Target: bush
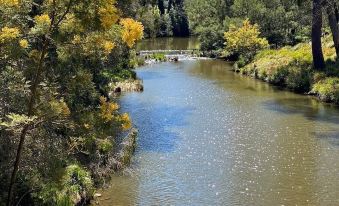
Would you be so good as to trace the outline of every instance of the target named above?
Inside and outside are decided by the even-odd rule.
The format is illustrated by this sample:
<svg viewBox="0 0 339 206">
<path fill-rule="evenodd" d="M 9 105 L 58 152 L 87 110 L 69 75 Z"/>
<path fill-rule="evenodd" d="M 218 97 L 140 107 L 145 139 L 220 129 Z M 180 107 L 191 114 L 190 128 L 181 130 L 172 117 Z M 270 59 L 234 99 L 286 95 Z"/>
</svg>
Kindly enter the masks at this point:
<svg viewBox="0 0 339 206">
<path fill-rule="evenodd" d="M 112 152 L 113 146 L 113 145 L 111 141 L 108 139 L 104 139 L 106 140 L 102 140 L 98 141 L 98 147 L 100 152 L 104 154 L 106 154 L 110 152 L 111 150 Z"/>
<path fill-rule="evenodd" d="M 160 62 L 166 61 L 166 57 L 164 53 L 155 53 L 149 56 L 150 59 L 153 59 Z"/>
<path fill-rule="evenodd" d="M 310 91 L 310 87 L 312 79 L 312 73 L 310 67 L 299 67 L 293 66 L 288 68 L 288 74 L 286 78 L 286 87 L 297 92 L 306 92 Z"/>
<path fill-rule="evenodd" d="M 312 93 L 316 94 L 322 101 L 331 102 L 335 102 L 333 103 L 339 104 L 339 78 L 337 77 L 331 77 L 320 81 L 313 86 Z"/>
<path fill-rule="evenodd" d="M 252 25 L 248 19 L 246 19 L 243 23 L 242 27 L 238 28 L 233 25 L 230 25 L 230 27 L 229 31 L 224 33 L 226 48 L 225 47 L 226 52 L 233 53 L 241 55 L 245 58 L 251 60 L 258 51 L 268 47 L 269 46 L 268 42 L 265 38 L 261 38 L 259 37 L 260 33 L 259 28 L 257 24 Z"/>
<path fill-rule="evenodd" d="M 90 173 L 85 170 L 78 165 L 76 163 L 65 168 L 63 175 L 60 182 L 51 182 L 44 185 L 41 191 L 37 195 L 38 198 L 41 199 L 44 204 L 48 205 L 69 206 L 79 204 L 87 201 L 93 196 L 94 192 L 94 188 L 92 180 L 90 176 Z"/>
<path fill-rule="evenodd" d="M 276 50 L 269 49 L 261 51 L 255 56 L 253 61 L 249 64 L 240 69 L 243 74 L 250 75 L 268 82 L 274 84 L 288 87 L 290 89 L 299 92 L 305 92 L 309 91 L 313 79 L 311 69 L 312 71 L 312 58 L 311 49 L 310 45 L 306 43 L 302 43 L 294 47 L 286 47 Z"/>
<path fill-rule="evenodd" d="M 198 31 L 197 31 L 199 34 L 200 48 L 202 51 L 206 51 L 217 50 L 223 48 L 224 46 L 223 30 L 218 24 L 212 23 L 207 27 L 199 27 Z"/>
</svg>

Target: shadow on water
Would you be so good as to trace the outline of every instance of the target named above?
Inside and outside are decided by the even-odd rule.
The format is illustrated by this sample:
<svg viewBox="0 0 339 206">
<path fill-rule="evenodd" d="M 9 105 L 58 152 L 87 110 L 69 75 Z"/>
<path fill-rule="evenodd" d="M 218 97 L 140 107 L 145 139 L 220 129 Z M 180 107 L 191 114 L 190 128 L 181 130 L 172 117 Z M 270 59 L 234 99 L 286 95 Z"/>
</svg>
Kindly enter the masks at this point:
<svg viewBox="0 0 339 206">
<path fill-rule="evenodd" d="M 327 141 L 331 144 L 337 147 L 339 147 L 339 131 L 329 131 L 327 132 L 313 132 L 312 135 L 313 135 L 317 138 L 326 140 Z"/>
<path fill-rule="evenodd" d="M 138 104 L 128 105 L 128 108 L 124 110 L 129 111 L 129 112 L 135 124 L 138 125 L 139 131 L 139 138 L 137 152 L 155 152 L 166 153 L 174 151 L 178 141 L 180 141 L 179 139 L 178 128 L 188 126 L 188 122 L 186 121 L 186 117 L 190 115 L 194 108 L 186 107 L 174 106 L 162 105 L 154 105 L 150 106 L 145 103 L 142 104 Z M 142 116 L 140 114 L 148 114 Z"/>
<path fill-rule="evenodd" d="M 314 136 L 319 139 L 325 140 L 332 145 L 336 147 L 339 147 L 339 131 L 325 131 L 327 132 L 323 131 L 325 132 L 312 132 L 311 134 Z"/>
<path fill-rule="evenodd" d="M 338 107 L 321 103 L 314 99 L 305 97 L 307 98 L 282 98 L 266 101 L 263 104 L 265 108 L 274 111 L 286 114 L 301 114 L 307 119 L 311 121 L 320 121 L 327 122 L 339 125 L 339 112 Z"/>
</svg>

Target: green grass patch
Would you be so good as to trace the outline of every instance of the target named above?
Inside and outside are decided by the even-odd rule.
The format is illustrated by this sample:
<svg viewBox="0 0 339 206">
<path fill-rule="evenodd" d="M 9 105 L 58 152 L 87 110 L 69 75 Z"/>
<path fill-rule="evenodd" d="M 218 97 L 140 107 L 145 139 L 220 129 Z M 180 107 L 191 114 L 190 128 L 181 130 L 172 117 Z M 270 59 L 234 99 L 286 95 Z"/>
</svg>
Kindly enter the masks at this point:
<svg viewBox="0 0 339 206">
<path fill-rule="evenodd" d="M 317 94 L 319 98 L 323 101 L 329 102 L 333 102 L 337 104 L 339 104 L 339 78 L 337 77 L 330 77 L 322 80 L 321 80 L 313 85 L 312 93 Z"/>
<path fill-rule="evenodd" d="M 166 61 L 166 57 L 164 53 L 155 53 L 153 54 L 152 54 L 150 58 L 153 59 L 154 59 L 161 62 Z"/>
</svg>

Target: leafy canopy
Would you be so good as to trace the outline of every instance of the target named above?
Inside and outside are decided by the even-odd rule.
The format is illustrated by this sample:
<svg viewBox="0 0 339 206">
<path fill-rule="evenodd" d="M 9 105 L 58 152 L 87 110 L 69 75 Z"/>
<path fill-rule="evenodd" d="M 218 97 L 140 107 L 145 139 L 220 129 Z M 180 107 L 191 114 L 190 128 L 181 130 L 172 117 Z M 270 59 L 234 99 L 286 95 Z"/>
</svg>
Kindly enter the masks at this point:
<svg viewBox="0 0 339 206">
<path fill-rule="evenodd" d="M 243 21 L 243 23 L 242 27 L 238 28 L 233 25 L 231 25 L 229 31 L 224 33 L 224 37 L 226 46 L 225 48 L 227 52 L 239 54 L 249 58 L 252 58 L 255 54 L 257 52 L 262 49 L 266 48 L 269 46 L 268 42 L 265 38 L 261 38 L 259 37 L 260 33 L 259 28 L 257 24 L 252 25 L 248 19 L 247 19 Z"/>
</svg>

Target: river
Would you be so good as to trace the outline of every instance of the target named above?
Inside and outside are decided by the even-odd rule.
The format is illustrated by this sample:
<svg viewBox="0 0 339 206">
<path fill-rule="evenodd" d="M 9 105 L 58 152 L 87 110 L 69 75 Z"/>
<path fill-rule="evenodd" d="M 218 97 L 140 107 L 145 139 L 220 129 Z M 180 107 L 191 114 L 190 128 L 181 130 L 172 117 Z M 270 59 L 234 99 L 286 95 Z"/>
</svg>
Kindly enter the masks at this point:
<svg viewBox="0 0 339 206">
<path fill-rule="evenodd" d="M 137 70 L 138 76 L 143 79 L 145 92 L 141 93 L 126 93 L 119 99 L 123 111 L 130 113 L 135 125 L 139 130 L 138 145 L 130 171 L 124 176 L 119 175 L 113 176 L 110 188 L 104 191 L 99 204 L 108 206 L 117 205 L 257 205 L 339 205 L 339 108 L 332 105 L 321 103 L 311 97 L 296 94 L 274 87 L 262 82 L 232 72 L 230 63 L 217 60 L 189 60 L 175 63 L 165 63 L 145 66 Z"/>
</svg>

